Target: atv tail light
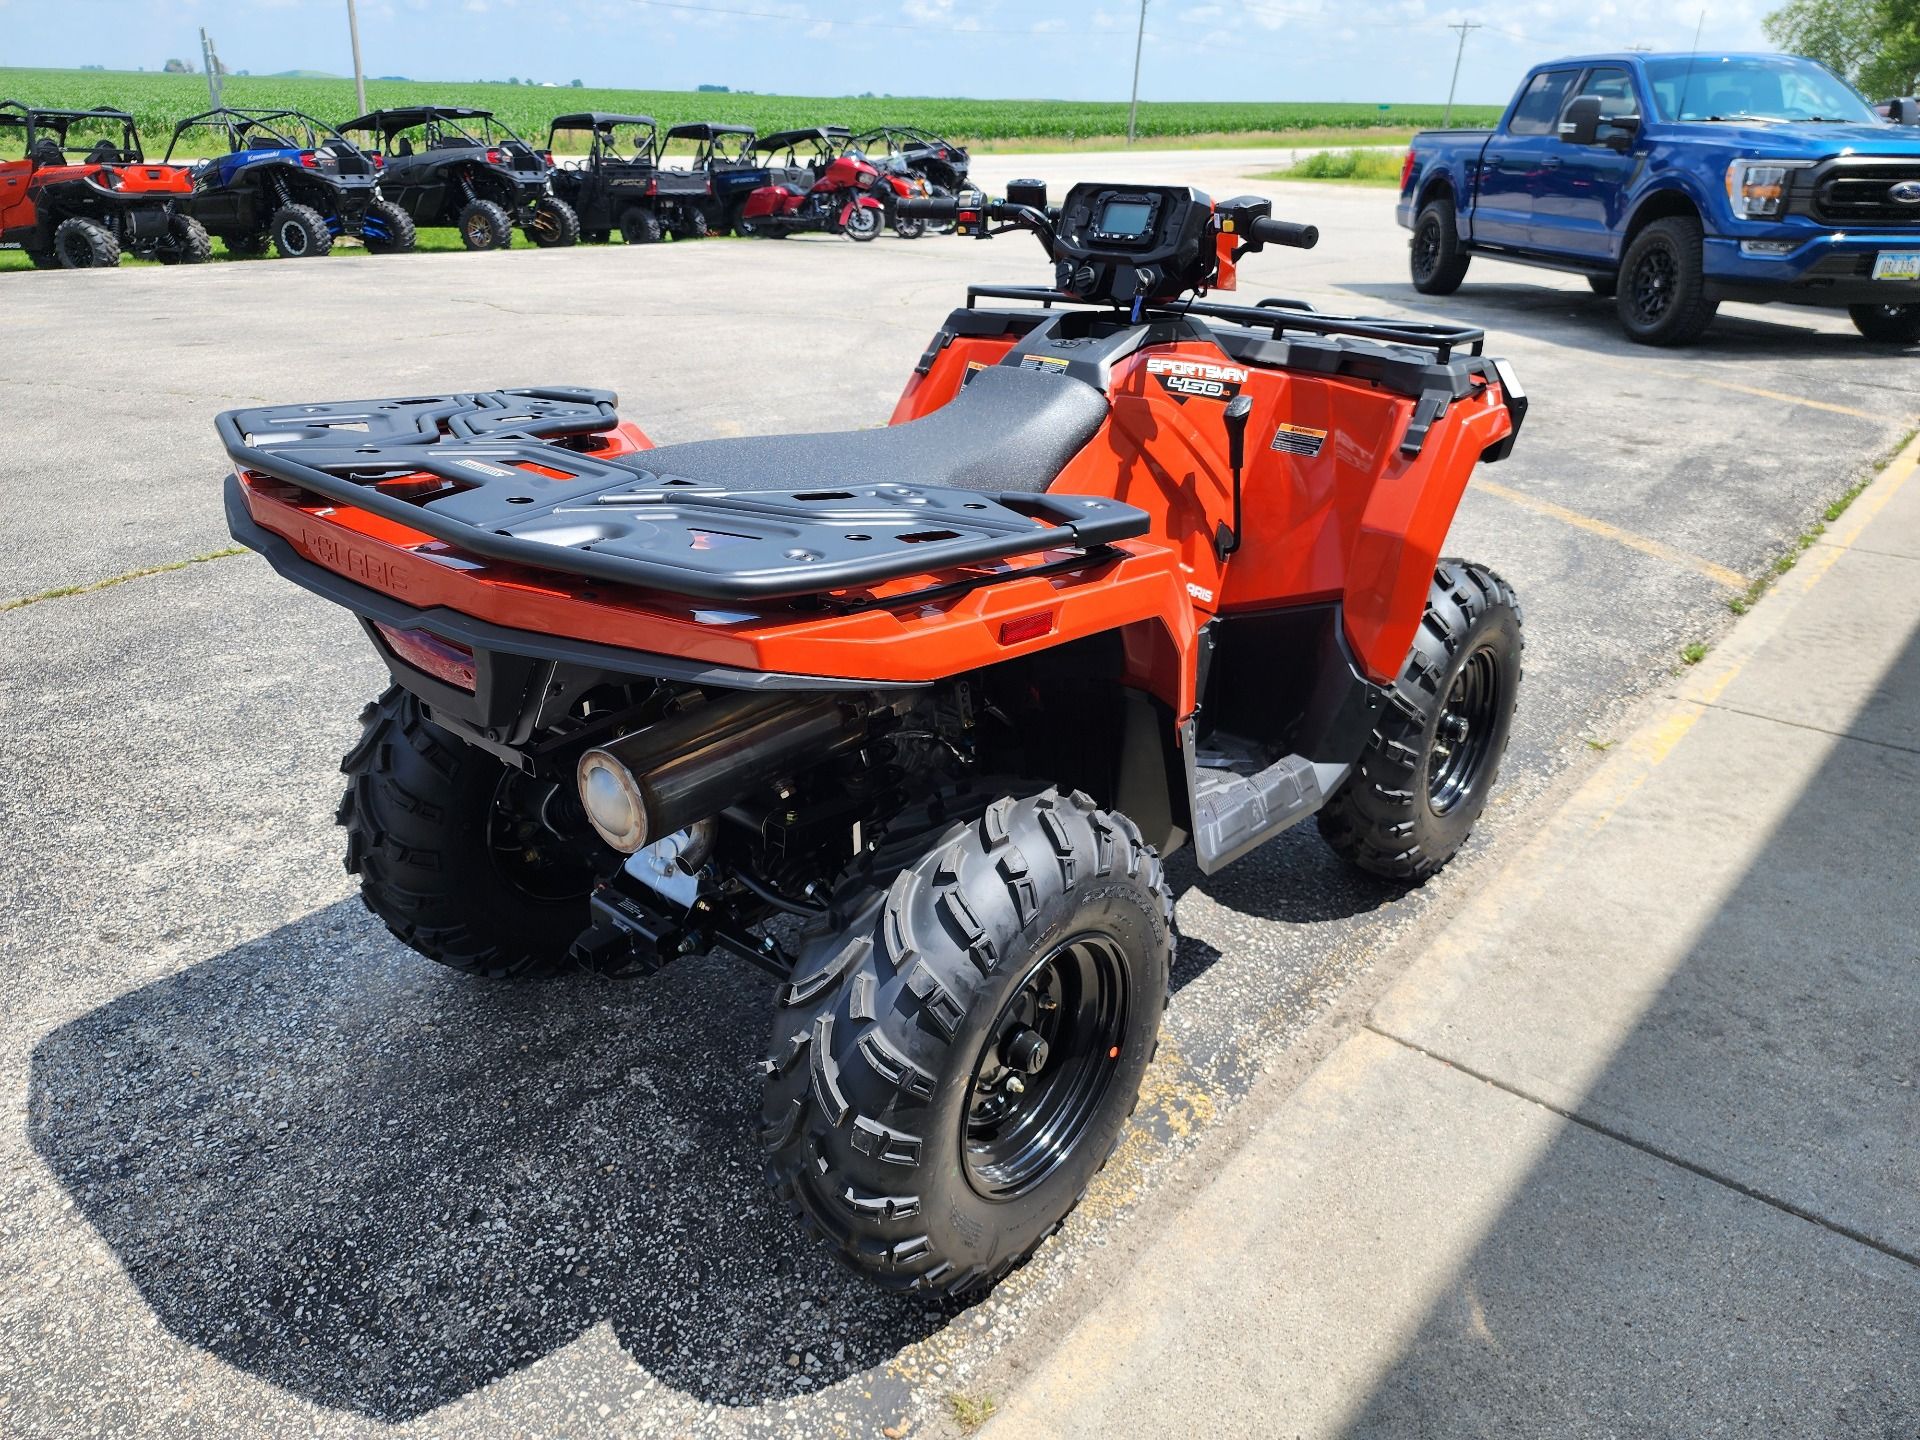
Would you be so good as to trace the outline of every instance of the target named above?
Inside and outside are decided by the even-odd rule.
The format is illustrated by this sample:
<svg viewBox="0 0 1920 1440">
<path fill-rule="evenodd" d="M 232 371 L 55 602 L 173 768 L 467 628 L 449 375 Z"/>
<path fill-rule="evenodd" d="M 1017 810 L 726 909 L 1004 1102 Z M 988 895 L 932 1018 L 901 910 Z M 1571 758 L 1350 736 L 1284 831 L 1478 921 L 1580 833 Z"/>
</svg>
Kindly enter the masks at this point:
<svg viewBox="0 0 1920 1440">
<path fill-rule="evenodd" d="M 497 149 L 489 149 L 486 153 L 486 159 L 487 163 L 497 165 L 504 163 L 504 157 L 501 151 Z"/>
<path fill-rule="evenodd" d="M 1404 158 L 1400 178 L 1400 188 L 1404 191 L 1407 187 L 1413 175 L 1415 167 L 1415 156 L 1413 150 L 1409 149 Z"/>
<path fill-rule="evenodd" d="M 299 163 L 305 168 L 318 168 L 319 162 L 317 154 L 312 151 L 304 151 L 299 154 Z"/>
<path fill-rule="evenodd" d="M 1762 161 L 1743 159 L 1732 162 L 1726 173 L 1726 189 L 1733 212 L 1737 218 L 1766 219 L 1780 216 L 1784 210 L 1786 192 L 1791 171 L 1808 168 L 1812 161 Z"/>
<path fill-rule="evenodd" d="M 385 159 L 384 155 L 376 152 L 370 156 L 373 167 L 377 170 L 384 168 Z"/>
<path fill-rule="evenodd" d="M 1053 632 L 1055 613 L 1050 609 L 1002 622 L 998 634 L 998 643 L 1003 646 L 1014 645 L 1045 636 Z"/>
<path fill-rule="evenodd" d="M 415 669 L 443 682 L 471 693 L 476 691 L 476 663 L 472 651 L 423 630 L 397 628 L 375 621 L 374 627 L 384 639 L 396 657 Z"/>
<path fill-rule="evenodd" d="M 552 151 L 540 151 L 538 156 L 547 166 L 551 167 L 555 164 Z"/>
</svg>

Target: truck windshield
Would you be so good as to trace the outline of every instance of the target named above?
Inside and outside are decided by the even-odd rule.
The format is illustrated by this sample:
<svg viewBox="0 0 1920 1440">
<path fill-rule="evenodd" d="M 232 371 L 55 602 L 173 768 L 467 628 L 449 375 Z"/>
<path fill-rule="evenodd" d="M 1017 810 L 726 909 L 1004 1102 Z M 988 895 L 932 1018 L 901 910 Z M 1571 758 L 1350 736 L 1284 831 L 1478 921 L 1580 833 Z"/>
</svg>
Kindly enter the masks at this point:
<svg viewBox="0 0 1920 1440">
<path fill-rule="evenodd" d="M 1660 117 L 1670 121 L 1752 121 L 1871 124 L 1884 122 L 1857 92 L 1818 63 L 1793 56 L 1719 56 L 1700 54 L 1647 60 L 1646 71 Z"/>
</svg>

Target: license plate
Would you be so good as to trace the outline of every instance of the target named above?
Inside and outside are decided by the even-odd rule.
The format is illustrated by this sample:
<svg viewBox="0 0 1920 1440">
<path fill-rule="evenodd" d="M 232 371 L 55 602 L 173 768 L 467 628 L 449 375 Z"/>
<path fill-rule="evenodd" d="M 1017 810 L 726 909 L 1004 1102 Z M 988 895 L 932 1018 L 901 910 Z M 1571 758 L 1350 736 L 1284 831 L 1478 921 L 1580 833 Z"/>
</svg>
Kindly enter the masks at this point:
<svg viewBox="0 0 1920 1440">
<path fill-rule="evenodd" d="M 1920 252 L 1880 252 L 1877 257 L 1872 272 L 1872 278 L 1876 280 L 1892 280 L 1913 281 L 1920 280 Z"/>
</svg>

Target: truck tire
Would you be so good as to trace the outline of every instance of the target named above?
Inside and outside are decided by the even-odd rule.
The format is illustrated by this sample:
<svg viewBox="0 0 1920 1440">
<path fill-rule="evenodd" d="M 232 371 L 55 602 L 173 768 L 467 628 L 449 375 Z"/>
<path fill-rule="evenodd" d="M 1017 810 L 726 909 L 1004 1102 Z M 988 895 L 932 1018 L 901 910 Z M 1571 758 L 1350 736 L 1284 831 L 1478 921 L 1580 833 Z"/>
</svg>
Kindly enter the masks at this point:
<svg viewBox="0 0 1920 1440">
<path fill-rule="evenodd" d="M 274 213 L 269 222 L 269 231 L 276 253 L 283 259 L 315 258 L 327 255 L 332 248 L 333 238 L 321 213 L 312 207 L 296 203 L 283 206 Z"/>
<path fill-rule="evenodd" d="M 1849 307 L 1848 313 L 1856 328 L 1865 338 L 1878 342 L 1906 345 L 1920 344 L 1920 304 L 1902 305 L 1857 305 Z"/>
<path fill-rule="evenodd" d="M 414 695 L 395 686 L 362 712 L 363 735 L 340 765 L 349 782 L 335 818 L 347 830 L 346 870 L 360 877 L 362 901 L 398 939 L 429 959 L 465 973 L 490 978 L 529 978 L 566 969 L 568 947 L 589 922 L 589 894 L 596 877 L 588 844 L 575 845 L 545 827 L 528 778 L 430 721 Z"/>
<path fill-rule="evenodd" d="M 466 248 L 470 251 L 484 251 L 509 248 L 512 240 L 512 222 L 505 209 L 493 201 L 475 200 L 464 205 L 457 218 L 457 225 Z"/>
<path fill-rule="evenodd" d="M 620 225 L 623 241 L 629 245 L 658 243 L 663 230 L 655 212 L 634 205 L 621 214 Z"/>
<path fill-rule="evenodd" d="M 1612 298 L 1616 296 L 1618 287 L 1618 276 L 1613 274 L 1589 274 L 1586 279 L 1592 293 L 1601 298 Z"/>
<path fill-rule="evenodd" d="M 813 922 L 790 980 L 779 988 L 764 1079 L 762 1129 L 770 1184 L 846 1263 L 888 1288 L 955 1295 L 989 1286 L 1025 1259 L 1060 1225 L 1119 1143 L 1155 1046 L 1168 991 L 1172 903 L 1159 858 L 1126 816 L 1102 811 L 1086 795 L 1048 791 L 994 800 L 977 819 L 932 832 L 923 853 L 884 886 L 869 887 L 833 909 L 846 923 Z"/>
<path fill-rule="evenodd" d="M 1671 346 L 1692 343 L 1706 331 L 1716 313 L 1718 302 L 1707 298 L 1703 264 L 1704 228 L 1693 216 L 1671 216 L 1650 222 L 1631 242 L 1621 265 L 1615 306 L 1621 323 L 1629 338 L 1646 345 Z"/>
<path fill-rule="evenodd" d="M 1426 610 L 1412 648 L 1357 766 L 1317 817 L 1321 834 L 1339 855 L 1373 874 L 1418 884 L 1443 866 L 1464 845 L 1492 790 L 1508 740 L 1522 669 L 1523 639 L 1520 606 L 1512 589 L 1490 569 L 1456 560 L 1443 560 L 1437 567 Z"/>
<path fill-rule="evenodd" d="M 552 196 L 544 196 L 533 205 L 528 222 L 524 228 L 528 238 L 539 248 L 563 248 L 575 245 L 580 237 L 580 226 L 577 213 L 565 201 Z"/>
<path fill-rule="evenodd" d="M 411 217 L 398 203 L 382 198 L 370 203 L 362 223 L 361 239 L 365 249 L 372 254 L 394 254 L 412 252 L 417 244 L 417 230 Z M 372 233 L 376 227 L 380 234 Z"/>
<path fill-rule="evenodd" d="M 1418 213 L 1410 245 L 1410 269 L 1413 286 L 1422 294 L 1449 295 L 1458 289 L 1467 272 L 1471 257 L 1462 250 L 1458 236 L 1454 205 L 1450 196 L 1443 195 L 1431 201 Z"/>
<path fill-rule="evenodd" d="M 57 224 L 54 233 L 54 252 L 63 268 L 111 268 L 120 265 L 121 247 L 113 233 L 95 222 L 81 217 L 70 217 Z"/>
</svg>

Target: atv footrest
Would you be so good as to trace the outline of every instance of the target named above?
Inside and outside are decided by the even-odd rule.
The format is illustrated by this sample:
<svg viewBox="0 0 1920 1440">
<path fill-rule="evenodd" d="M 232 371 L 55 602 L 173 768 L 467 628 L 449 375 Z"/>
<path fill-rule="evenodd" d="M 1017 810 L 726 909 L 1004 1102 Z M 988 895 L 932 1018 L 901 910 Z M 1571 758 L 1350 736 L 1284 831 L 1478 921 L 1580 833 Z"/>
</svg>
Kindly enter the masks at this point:
<svg viewBox="0 0 1920 1440">
<path fill-rule="evenodd" d="M 1217 757 L 1202 755 L 1190 764 L 1190 792 L 1196 860 L 1204 873 L 1211 874 L 1273 836 L 1317 811 L 1345 773 L 1345 766 L 1318 765 L 1304 756 L 1289 754 L 1257 770 L 1241 764 L 1232 769 L 1208 763 Z"/>
<path fill-rule="evenodd" d="M 788 489 L 735 489 L 645 470 L 646 451 L 605 459 L 548 441 L 610 429 L 617 422 L 609 392 L 553 387 L 445 396 L 268 407 L 228 412 L 217 419 L 223 444 L 237 466 L 372 513 L 479 556 L 709 599 L 747 601 L 845 590 L 1061 549 L 1090 550 L 1146 533 L 1150 517 L 1133 506 L 1102 497 L 974 490 L 905 482 Z"/>
</svg>

